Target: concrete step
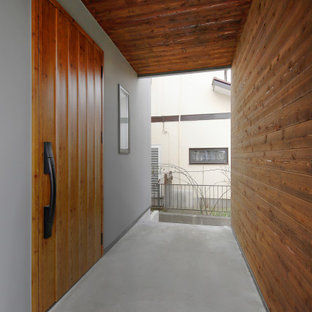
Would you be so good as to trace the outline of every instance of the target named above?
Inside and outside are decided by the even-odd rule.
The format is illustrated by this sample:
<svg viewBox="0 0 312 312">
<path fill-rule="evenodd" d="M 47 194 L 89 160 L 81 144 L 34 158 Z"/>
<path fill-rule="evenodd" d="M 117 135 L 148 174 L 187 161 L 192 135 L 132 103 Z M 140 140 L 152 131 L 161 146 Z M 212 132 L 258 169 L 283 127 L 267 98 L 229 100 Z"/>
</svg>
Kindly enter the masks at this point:
<svg viewBox="0 0 312 312">
<path fill-rule="evenodd" d="M 171 212 L 166 212 L 160 211 L 159 214 L 159 222 L 166 222 L 175 223 L 190 224 L 205 225 L 226 226 L 231 226 L 231 218 L 229 217 L 210 216 L 206 215 L 192 214 L 187 214 Z"/>
</svg>

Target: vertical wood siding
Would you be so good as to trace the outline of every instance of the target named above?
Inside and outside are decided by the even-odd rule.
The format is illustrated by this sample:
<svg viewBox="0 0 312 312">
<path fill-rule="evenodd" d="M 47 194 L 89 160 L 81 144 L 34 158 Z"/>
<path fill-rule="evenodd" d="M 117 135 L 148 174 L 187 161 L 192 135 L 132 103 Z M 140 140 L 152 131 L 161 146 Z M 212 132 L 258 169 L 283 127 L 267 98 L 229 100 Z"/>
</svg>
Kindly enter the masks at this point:
<svg viewBox="0 0 312 312">
<path fill-rule="evenodd" d="M 312 311 L 312 83 L 312 2 L 307 0 L 288 1 L 254 0 L 242 34 L 232 67 L 232 225 L 250 266 L 256 278 L 267 305 L 271 311 Z"/>
<path fill-rule="evenodd" d="M 103 198 L 102 149 L 101 137 L 102 127 L 102 80 L 103 52 L 95 43 L 54 0 L 34 1 L 36 11 L 33 18 L 39 19 L 33 31 L 37 36 L 33 48 L 35 53 L 34 96 L 35 94 L 33 120 L 34 124 L 33 135 L 34 170 L 33 219 L 33 311 L 45 311 L 56 301 L 61 298 L 102 255 Z M 52 142 L 56 167 L 56 202 L 55 217 L 52 236 L 48 239 L 43 239 L 43 208 L 49 200 L 50 192 L 49 176 L 43 173 L 43 144 L 46 140 Z"/>
</svg>

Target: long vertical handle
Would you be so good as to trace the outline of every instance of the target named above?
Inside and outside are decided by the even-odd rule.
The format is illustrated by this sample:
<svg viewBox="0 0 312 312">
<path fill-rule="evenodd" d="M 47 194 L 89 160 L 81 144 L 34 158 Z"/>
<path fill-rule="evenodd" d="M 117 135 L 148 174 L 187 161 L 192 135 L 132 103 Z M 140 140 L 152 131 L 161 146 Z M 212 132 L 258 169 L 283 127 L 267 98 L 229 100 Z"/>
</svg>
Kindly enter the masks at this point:
<svg viewBox="0 0 312 312">
<path fill-rule="evenodd" d="M 44 237 L 45 239 L 51 237 L 54 218 L 55 213 L 56 191 L 56 184 L 55 165 L 52 147 L 52 143 L 50 142 L 44 142 L 44 172 L 45 174 L 49 174 L 50 180 L 50 203 L 49 205 L 44 207 Z"/>
</svg>

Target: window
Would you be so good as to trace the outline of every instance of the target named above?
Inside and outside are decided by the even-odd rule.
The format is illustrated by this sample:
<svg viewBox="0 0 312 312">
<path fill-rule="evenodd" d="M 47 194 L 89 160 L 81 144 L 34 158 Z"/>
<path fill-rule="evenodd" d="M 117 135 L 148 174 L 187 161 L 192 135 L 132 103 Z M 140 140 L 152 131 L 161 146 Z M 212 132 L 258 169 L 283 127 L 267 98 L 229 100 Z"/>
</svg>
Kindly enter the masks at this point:
<svg viewBox="0 0 312 312">
<path fill-rule="evenodd" d="M 228 164 L 228 148 L 190 148 L 189 151 L 189 164 Z"/>
</svg>

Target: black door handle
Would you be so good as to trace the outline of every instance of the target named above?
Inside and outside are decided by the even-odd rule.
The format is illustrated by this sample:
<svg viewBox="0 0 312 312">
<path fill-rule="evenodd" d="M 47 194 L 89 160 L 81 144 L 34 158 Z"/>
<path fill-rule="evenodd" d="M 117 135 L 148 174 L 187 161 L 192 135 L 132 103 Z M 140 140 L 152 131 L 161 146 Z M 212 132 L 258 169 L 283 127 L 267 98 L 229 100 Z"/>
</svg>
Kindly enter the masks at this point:
<svg viewBox="0 0 312 312">
<path fill-rule="evenodd" d="M 44 239 L 49 238 L 52 234 L 52 230 L 55 212 L 56 192 L 56 185 L 55 164 L 53 155 L 52 144 L 51 142 L 44 142 L 44 172 L 45 174 L 49 174 L 50 178 L 50 202 L 49 206 L 45 206 L 44 209 Z"/>
</svg>

